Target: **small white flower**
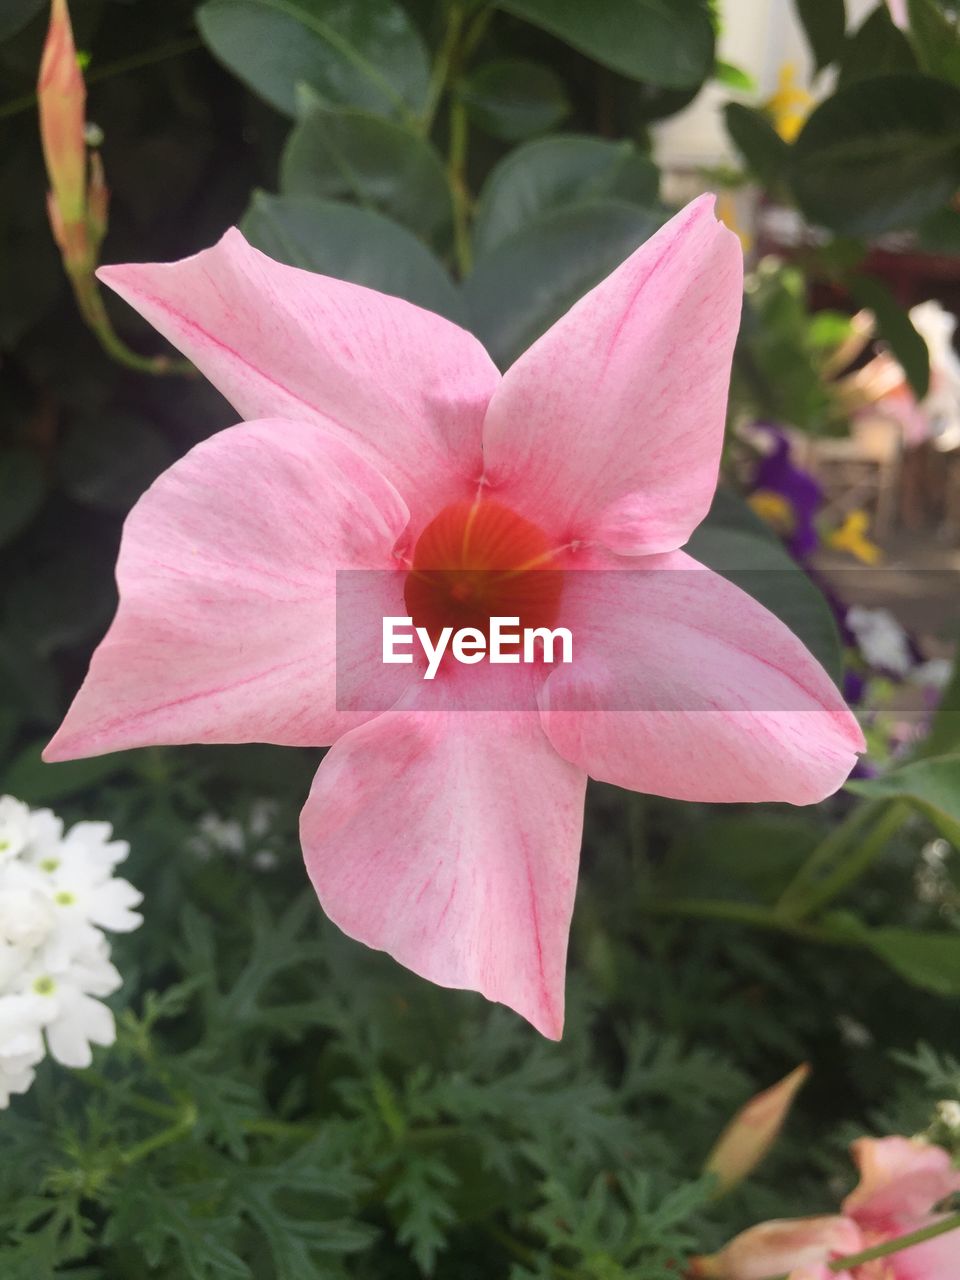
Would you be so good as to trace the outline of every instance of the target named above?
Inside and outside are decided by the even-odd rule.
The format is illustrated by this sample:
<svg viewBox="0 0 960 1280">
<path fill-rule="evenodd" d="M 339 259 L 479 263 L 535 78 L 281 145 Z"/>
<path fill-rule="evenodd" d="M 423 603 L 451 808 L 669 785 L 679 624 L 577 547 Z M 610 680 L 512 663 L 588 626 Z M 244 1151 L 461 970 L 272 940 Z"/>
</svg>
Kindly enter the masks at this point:
<svg viewBox="0 0 960 1280">
<path fill-rule="evenodd" d="M 116 1035 L 113 1013 L 101 1000 L 118 989 L 123 980 L 110 959 L 110 947 L 102 929 L 126 931 L 137 927 L 143 919 L 135 910 L 143 896 L 125 880 L 114 877 L 114 869 L 130 852 L 126 842 L 112 840 L 112 829 L 108 823 L 80 822 L 64 835 L 62 822 L 48 810 L 33 811 L 8 796 L 0 799 L 0 836 L 6 843 L 0 862 L 0 1108 L 8 1106 L 11 1094 L 26 1092 L 33 1080 L 35 1068 L 46 1052 L 66 1067 L 87 1067 L 92 1060 L 92 1045 L 111 1045 Z"/>
<path fill-rule="evenodd" d="M 846 617 L 847 625 L 854 634 L 865 661 L 871 666 L 904 677 L 915 664 L 905 630 L 889 610 L 855 605 L 848 609 Z"/>
<path fill-rule="evenodd" d="M 935 1105 L 940 1119 L 947 1128 L 953 1130 L 960 1130 L 960 1102 L 953 1100 L 942 1100 Z"/>
<path fill-rule="evenodd" d="M 10 796 L 0 796 L 0 864 L 17 857 L 25 847 L 29 838 L 30 812 L 27 806 Z"/>
</svg>

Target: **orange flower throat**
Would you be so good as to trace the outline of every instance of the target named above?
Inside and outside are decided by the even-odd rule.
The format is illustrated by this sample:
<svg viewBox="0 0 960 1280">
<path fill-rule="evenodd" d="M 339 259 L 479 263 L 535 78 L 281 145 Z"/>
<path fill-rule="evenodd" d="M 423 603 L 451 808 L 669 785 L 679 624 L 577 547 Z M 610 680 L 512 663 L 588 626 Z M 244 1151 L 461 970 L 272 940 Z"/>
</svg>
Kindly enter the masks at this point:
<svg viewBox="0 0 960 1280">
<path fill-rule="evenodd" d="M 449 504 L 424 528 L 416 544 L 404 591 L 405 605 L 414 625 L 424 627 L 435 642 L 444 627 L 474 627 L 488 637 L 490 617 L 518 617 L 520 628 L 552 627 L 556 620 L 564 573 L 555 567 L 557 550 L 540 528 L 494 500 L 465 500 Z"/>
</svg>

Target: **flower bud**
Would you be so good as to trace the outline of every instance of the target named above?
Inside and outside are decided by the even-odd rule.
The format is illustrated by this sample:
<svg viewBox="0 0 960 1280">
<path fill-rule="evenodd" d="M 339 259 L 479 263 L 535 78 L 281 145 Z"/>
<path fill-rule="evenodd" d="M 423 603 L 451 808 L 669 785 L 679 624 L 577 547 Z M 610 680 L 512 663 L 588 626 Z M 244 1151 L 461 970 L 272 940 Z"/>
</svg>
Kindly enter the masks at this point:
<svg viewBox="0 0 960 1280">
<path fill-rule="evenodd" d="M 718 1193 L 722 1194 L 736 1186 L 751 1173 L 767 1154 L 775 1142 L 796 1094 L 809 1075 L 809 1067 L 804 1063 L 773 1086 L 757 1094 L 732 1119 L 722 1133 L 706 1160 L 704 1171 L 716 1175 Z"/>
<path fill-rule="evenodd" d="M 84 137 L 85 102 L 86 96 L 83 78 L 78 62 L 66 0 L 52 0 L 50 23 L 42 57 L 38 85 L 38 97 L 41 135 L 45 162 L 52 190 L 50 204 L 54 233 L 65 256 L 74 257 L 85 245 L 86 219 L 86 149 Z"/>
</svg>

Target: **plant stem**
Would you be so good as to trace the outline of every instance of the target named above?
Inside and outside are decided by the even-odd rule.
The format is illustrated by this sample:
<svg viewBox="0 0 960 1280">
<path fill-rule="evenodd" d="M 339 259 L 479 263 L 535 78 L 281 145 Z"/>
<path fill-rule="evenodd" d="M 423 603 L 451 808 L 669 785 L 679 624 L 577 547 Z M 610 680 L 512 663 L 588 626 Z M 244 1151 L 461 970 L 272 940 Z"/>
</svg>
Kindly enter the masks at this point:
<svg viewBox="0 0 960 1280">
<path fill-rule="evenodd" d="M 106 65 L 89 73 L 86 78 L 88 84 L 96 83 L 127 72 L 144 68 L 202 47 L 202 42 L 198 36 L 190 36 L 159 46 L 155 49 L 133 55 Z M 29 93 L 8 101 L 0 106 L 0 119 L 8 118 L 33 108 L 37 101 L 36 93 Z"/>
<path fill-rule="evenodd" d="M 450 8 L 442 42 L 433 65 L 425 104 L 418 123 L 419 132 L 425 137 L 429 134 L 433 124 L 442 94 L 447 85 L 457 54 L 457 46 L 463 29 L 464 13 L 462 3 L 453 3 Z"/>
<path fill-rule="evenodd" d="M 119 364 L 137 371 L 156 375 L 179 374 L 188 375 L 195 372 L 194 368 L 188 361 L 163 355 L 143 356 L 130 349 L 116 333 L 106 312 L 96 279 L 90 271 L 78 272 L 68 271 L 76 300 L 81 313 L 105 352 Z"/>
<path fill-rule="evenodd" d="M 466 164 L 468 141 L 468 122 L 465 104 L 454 95 L 450 107 L 450 148 L 448 166 L 448 174 L 453 198 L 454 216 L 454 241 L 456 261 L 461 278 L 469 274 L 472 264 L 472 253 L 469 224 L 470 214 L 470 197 L 466 182 Z"/>
<path fill-rule="evenodd" d="M 120 1154 L 119 1160 L 125 1167 L 136 1163 L 164 1147 L 172 1144 L 189 1134 L 195 1125 L 198 1117 L 196 1107 L 192 1101 L 186 1101 L 180 1111 L 179 1119 L 173 1124 Z"/>
<path fill-rule="evenodd" d="M 864 873 L 909 815 L 909 807 L 902 802 L 872 801 L 858 807 L 817 847 L 778 901 L 775 910 L 786 917 L 797 919 L 825 906 Z"/>
</svg>

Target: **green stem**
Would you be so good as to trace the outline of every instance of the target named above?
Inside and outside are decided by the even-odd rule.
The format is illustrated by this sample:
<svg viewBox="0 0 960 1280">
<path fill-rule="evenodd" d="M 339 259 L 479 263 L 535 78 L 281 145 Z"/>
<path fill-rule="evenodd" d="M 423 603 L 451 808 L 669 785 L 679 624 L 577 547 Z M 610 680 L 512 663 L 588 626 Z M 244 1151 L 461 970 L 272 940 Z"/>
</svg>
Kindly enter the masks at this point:
<svg viewBox="0 0 960 1280">
<path fill-rule="evenodd" d="M 124 1103 L 144 1113 L 160 1119 L 169 1120 L 179 1117 L 181 1113 L 180 1109 L 134 1092 L 124 1091 L 120 1096 Z M 109 1080 L 93 1069 L 88 1069 L 77 1073 L 84 1082 L 114 1093 L 119 1089 L 115 1082 Z"/>
<path fill-rule="evenodd" d="M 960 1213 L 954 1213 L 928 1226 L 871 1247 L 858 1253 L 833 1260 L 827 1264 L 829 1270 L 835 1273 L 845 1271 L 897 1253 L 954 1230 L 960 1228 Z M 774 1276 L 768 1280 L 790 1280 L 788 1275 Z"/>
<path fill-rule="evenodd" d="M 418 123 L 418 129 L 422 136 L 428 136 L 434 122 L 441 97 L 450 77 L 451 71 L 457 56 L 457 47 L 463 27 L 464 17 L 463 6 L 459 3 L 454 3 L 449 10 L 445 32 L 432 69 L 425 104 Z"/>
<path fill-rule="evenodd" d="M 186 1101 L 181 1109 L 179 1119 L 173 1124 L 120 1154 L 119 1159 L 121 1164 L 128 1166 L 138 1162 L 166 1146 L 173 1144 L 189 1134 L 195 1126 L 198 1116 L 196 1108 L 192 1101 Z"/>
<path fill-rule="evenodd" d="M 143 356 L 130 349 L 116 333 L 106 312 L 96 279 L 91 270 L 68 271 L 78 306 L 86 322 L 97 338 L 104 351 L 119 364 L 137 371 L 157 375 L 178 374 L 189 375 L 195 372 L 193 366 L 187 361 L 163 355 Z"/>
<path fill-rule="evenodd" d="M 159 46 L 155 49 L 119 60 L 92 71 L 86 77 L 87 84 L 92 84 L 127 72 L 144 68 L 202 47 L 202 41 L 196 36 L 191 36 Z M 36 93 L 29 93 L 8 101 L 0 106 L 0 119 L 8 118 L 33 108 L 37 101 Z"/>
<path fill-rule="evenodd" d="M 872 801 L 858 807 L 817 847 L 778 901 L 775 910 L 779 914 L 796 919 L 824 907 L 865 872 L 909 815 L 910 809 L 903 802 Z"/>
<path fill-rule="evenodd" d="M 486 1230 L 488 1235 L 510 1253 L 514 1257 L 528 1265 L 535 1266 L 542 1260 L 535 1249 L 530 1248 L 495 1226 L 488 1226 Z M 582 1273 L 573 1270 L 558 1263 L 550 1261 L 552 1273 L 563 1280 L 582 1280 Z"/>
<path fill-rule="evenodd" d="M 448 166 L 448 174 L 453 198 L 454 214 L 454 245 L 457 265 L 461 278 L 469 274 L 472 264 L 472 251 L 470 237 L 470 196 L 466 181 L 466 165 L 468 142 L 468 122 L 465 104 L 455 95 L 450 104 L 450 148 Z"/>
</svg>

